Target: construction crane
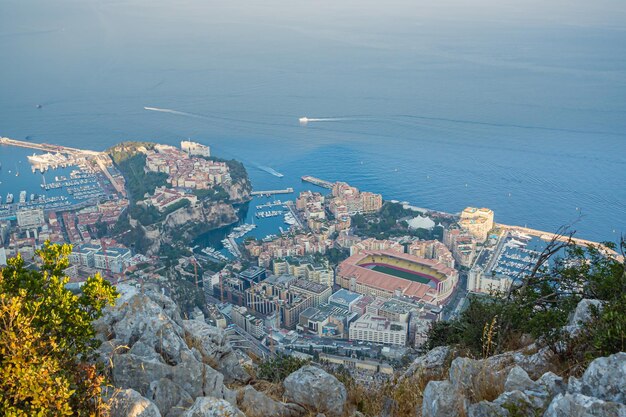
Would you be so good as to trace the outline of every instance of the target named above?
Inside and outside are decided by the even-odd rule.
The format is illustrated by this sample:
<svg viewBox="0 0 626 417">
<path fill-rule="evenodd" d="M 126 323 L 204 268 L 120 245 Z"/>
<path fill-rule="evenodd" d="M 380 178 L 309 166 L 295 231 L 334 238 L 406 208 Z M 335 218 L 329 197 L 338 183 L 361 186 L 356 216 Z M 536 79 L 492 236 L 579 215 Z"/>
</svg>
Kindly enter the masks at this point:
<svg viewBox="0 0 626 417">
<path fill-rule="evenodd" d="M 199 287 L 198 282 L 197 264 L 197 260 L 192 255 L 191 260 L 191 262 L 194 266 L 194 275 L 196 288 L 198 288 Z"/>
</svg>

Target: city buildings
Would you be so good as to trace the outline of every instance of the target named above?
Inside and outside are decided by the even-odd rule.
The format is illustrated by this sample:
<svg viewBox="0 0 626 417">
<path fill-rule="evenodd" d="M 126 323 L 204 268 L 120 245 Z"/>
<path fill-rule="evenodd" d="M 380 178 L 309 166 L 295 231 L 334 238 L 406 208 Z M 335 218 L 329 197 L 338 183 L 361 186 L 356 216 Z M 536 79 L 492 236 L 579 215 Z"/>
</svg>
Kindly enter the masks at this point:
<svg viewBox="0 0 626 417">
<path fill-rule="evenodd" d="M 367 313 L 351 323 L 349 329 L 349 338 L 351 340 L 394 345 L 405 346 L 407 342 L 407 335 L 408 327 L 406 323 L 392 321 L 387 318 L 374 315 L 370 313 Z"/>
<path fill-rule="evenodd" d="M 288 274 L 331 287 L 334 283 L 334 272 L 327 260 L 316 260 L 309 256 L 300 258 L 289 257 L 282 259 L 274 259 L 272 263 L 273 275 L 279 275 Z"/>
<path fill-rule="evenodd" d="M 407 253 L 422 258 L 435 260 L 440 263 L 450 268 L 454 268 L 455 264 L 455 261 L 453 256 L 449 249 L 441 242 L 437 240 L 417 240 L 419 241 L 414 241 L 407 246 Z"/>
<path fill-rule="evenodd" d="M 263 320 L 257 317 L 250 313 L 246 307 L 240 306 L 233 306 L 231 310 L 231 318 L 234 324 L 238 326 L 243 330 L 255 337 L 259 339 L 265 335 L 264 324 Z"/>
<path fill-rule="evenodd" d="M 358 213 L 367 214 L 378 212 L 382 206 L 382 195 L 369 192 L 361 192 L 355 187 L 353 187 L 343 182 L 338 182 L 333 185 L 332 192 L 332 199 L 329 205 L 329 209 L 336 219 L 348 215 L 353 215 Z"/>
<path fill-rule="evenodd" d="M 512 284 L 512 279 L 508 276 L 494 273 L 486 275 L 481 267 L 477 266 L 471 268 L 468 274 L 467 289 L 470 292 L 490 294 L 495 293 L 506 293 Z"/>
<path fill-rule="evenodd" d="M 169 207 L 178 203 L 186 199 L 192 204 L 197 203 L 197 198 L 195 195 L 171 188 L 163 187 L 157 187 L 155 190 L 154 195 L 150 196 L 144 200 L 147 205 L 154 206 L 159 211 L 165 211 Z"/>
<path fill-rule="evenodd" d="M 153 151 L 147 151 L 146 160 L 146 170 L 153 172 L 160 172 L 168 174 L 168 182 L 174 187 L 203 190 L 210 189 L 218 185 L 231 182 L 231 178 L 228 166 L 223 162 L 213 161 L 191 155 L 186 152 L 171 146 L 165 145 L 156 145 Z"/>
<path fill-rule="evenodd" d="M 132 255 L 130 249 L 123 247 L 106 247 L 106 249 L 101 247 L 100 249 L 93 254 L 93 265 L 96 269 L 107 270 L 113 273 L 122 273 L 128 261 Z"/>
<path fill-rule="evenodd" d="M 494 215 L 493 211 L 487 208 L 482 208 L 466 207 L 460 215 L 459 225 L 466 230 L 480 243 L 484 242 L 487 239 L 489 231 L 493 229 L 494 225 Z"/>
<path fill-rule="evenodd" d="M 31 209 L 22 209 L 18 210 L 16 214 L 17 218 L 17 223 L 19 227 L 28 228 L 34 228 L 39 227 L 45 224 L 44 212 L 43 208 L 33 208 Z"/>
<path fill-rule="evenodd" d="M 461 266 L 469 268 L 474 260 L 476 255 L 476 242 L 474 237 L 468 232 L 464 230 L 456 228 L 452 228 L 444 230 L 444 243 L 450 250 L 456 262 Z"/>
</svg>

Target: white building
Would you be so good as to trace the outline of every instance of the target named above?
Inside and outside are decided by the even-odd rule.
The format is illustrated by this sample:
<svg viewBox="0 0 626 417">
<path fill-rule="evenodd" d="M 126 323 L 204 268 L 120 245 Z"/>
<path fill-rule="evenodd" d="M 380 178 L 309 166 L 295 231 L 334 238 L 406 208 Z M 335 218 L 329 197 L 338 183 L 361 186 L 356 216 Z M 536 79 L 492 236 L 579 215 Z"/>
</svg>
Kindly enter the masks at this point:
<svg viewBox="0 0 626 417">
<path fill-rule="evenodd" d="M 231 312 L 231 317 L 234 323 L 239 327 L 248 333 L 256 338 L 260 338 L 264 336 L 265 333 L 263 320 L 249 313 L 246 307 L 238 306 L 233 306 Z"/>
<path fill-rule="evenodd" d="M 4 266 L 7 265 L 7 259 L 6 250 L 4 247 L 0 247 L 0 266 Z"/>
<path fill-rule="evenodd" d="M 120 273 L 125 269 L 125 264 L 131 257 L 131 253 L 129 249 L 120 247 L 106 247 L 106 253 L 101 249 L 94 253 L 94 266 L 98 269 L 108 270 L 114 273 Z"/>
<path fill-rule="evenodd" d="M 206 157 L 210 157 L 210 147 L 195 142 L 189 141 L 181 141 L 181 150 L 188 153 L 190 155 L 202 156 Z"/>
<path fill-rule="evenodd" d="M 21 209 L 17 211 L 17 222 L 19 227 L 29 228 L 42 226 L 45 222 L 44 211 L 40 208 L 35 208 L 31 209 Z"/>
<path fill-rule="evenodd" d="M 405 346 L 407 341 L 407 335 L 408 327 L 406 323 L 391 321 L 384 317 L 377 316 L 367 313 L 351 324 L 349 330 L 349 336 L 350 340 L 365 341 L 375 343 Z"/>
<path fill-rule="evenodd" d="M 73 248 L 72 252 L 69 257 L 70 263 L 74 265 L 79 265 L 89 267 L 94 267 L 94 254 L 102 248 L 98 245 L 84 244 L 82 245 L 78 245 Z"/>
<path fill-rule="evenodd" d="M 467 289 L 469 292 L 473 292 L 490 294 L 496 292 L 502 293 L 507 292 L 512 284 L 512 280 L 509 276 L 503 275 L 485 275 L 482 268 L 475 266 L 469 271 L 467 285 Z"/>
</svg>

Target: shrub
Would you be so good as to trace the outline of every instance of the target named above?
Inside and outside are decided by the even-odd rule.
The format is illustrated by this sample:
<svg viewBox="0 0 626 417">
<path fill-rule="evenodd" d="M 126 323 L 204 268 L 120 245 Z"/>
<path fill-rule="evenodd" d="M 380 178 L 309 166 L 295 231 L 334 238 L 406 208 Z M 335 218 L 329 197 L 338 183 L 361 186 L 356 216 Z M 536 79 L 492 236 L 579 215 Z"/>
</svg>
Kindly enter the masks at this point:
<svg viewBox="0 0 626 417">
<path fill-rule="evenodd" d="M 275 357 L 267 359 L 259 364 L 257 370 L 257 378 L 263 380 L 275 383 L 281 383 L 286 377 L 304 366 L 309 364 L 310 360 L 303 359 L 293 356 L 278 353 Z"/>
<path fill-rule="evenodd" d="M 101 370 L 94 362 L 94 351 L 98 346 L 92 321 L 100 317 L 105 306 L 113 304 L 117 294 L 116 289 L 98 275 L 88 278 L 83 286 L 81 295 L 76 295 L 65 288 L 68 279 L 62 272 L 70 265 L 67 258 L 72 248 L 68 245 L 51 245 L 47 241 L 43 249 L 37 252 L 42 265 L 39 270 L 25 269 L 23 260 L 19 256 L 8 260 L 8 265 L 0 271 L 0 415 L 16 416 L 55 415 L 97 416 L 102 414 L 105 408 L 100 399 L 100 392 L 104 379 Z"/>
</svg>

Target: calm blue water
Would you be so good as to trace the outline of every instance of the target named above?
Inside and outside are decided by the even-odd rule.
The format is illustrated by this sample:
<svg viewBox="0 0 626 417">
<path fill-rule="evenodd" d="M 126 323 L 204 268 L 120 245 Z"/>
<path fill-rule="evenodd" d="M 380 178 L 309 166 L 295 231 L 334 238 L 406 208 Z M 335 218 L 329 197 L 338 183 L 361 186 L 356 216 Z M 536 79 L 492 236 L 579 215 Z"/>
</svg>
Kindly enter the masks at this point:
<svg viewBox="0 0 626 417">
<path fill-rule="evenodd" d="M 330 180 L 345 180 L 361 188 L 383 193 L 386 199 L 407 200 L 417 205 L 456 213 L 469 204 L 494 208 L 498 221 L 551 230 L 582 217 L 574 225 L 581 237 L 597 240 L 615 240 L 626 228 L 626 6 L 619 0 L 542 2 L 516 0 L 504 2 L 447 0 L 423 5 L 412 1 L 300 1 L 272 0 L 265 2 L 190 0 L 173 3 L 165 0 L 59 1 L 3 0 L 0 5 L 0 135 L 101 150 L 123 140 L 151 140 L 174 144 L 187 137 L 212 146 L 214 154 L 241 159 L 248 167 L 255 189 L 301 187 L 299 176 L 307 174 Z M 339 119 L 299 125 L 298 117 Z M 270 167 L 285 175 L 279 179 L 257 167 Z M 147 111 L 144 106 L 173 110 L 169 112 Z"/>
</svg>

